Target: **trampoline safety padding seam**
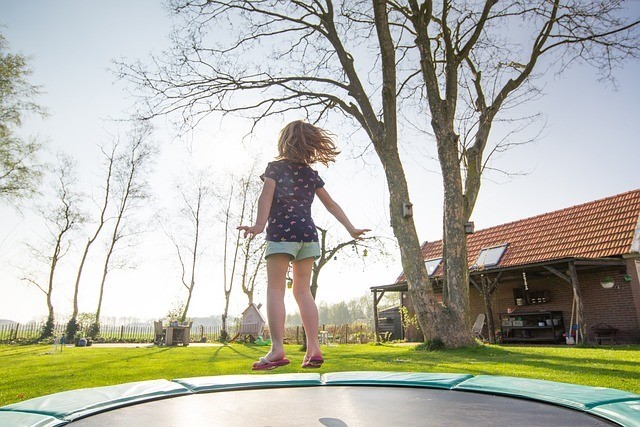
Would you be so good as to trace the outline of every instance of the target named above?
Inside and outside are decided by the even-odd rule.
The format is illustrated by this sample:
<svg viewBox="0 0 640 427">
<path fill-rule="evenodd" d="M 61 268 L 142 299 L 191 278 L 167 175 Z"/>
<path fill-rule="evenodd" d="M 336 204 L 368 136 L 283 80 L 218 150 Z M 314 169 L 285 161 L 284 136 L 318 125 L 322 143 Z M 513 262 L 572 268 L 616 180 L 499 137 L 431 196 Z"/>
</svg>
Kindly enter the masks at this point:
<svg viewBox="0 0 640 427">
<path fill-rule="evenodd" d="M 172 381 L 164 380 L 143 381 L 110 386 L 73 390 L 40 397 L 0 407 L 0 425 L 16 425 L 32 427 L 51 427 L 65 425 L 75 420 L 122 407 L 150 401 L 198 393 L 207 393 L 249 389 L 294 387 L 335 386 L 384 386 L 428 388 L 494 394 L 537 401 L 570 408 L 600 417 L 625 427 L 640 427 L 640 395 L 611 388 L 593 387 L 542 380 L 500 376 L 441 373 L 422 373 L 363 371 L 354 372 L 271 374 L 230 375 L 176 379 Z"/>
</svg>

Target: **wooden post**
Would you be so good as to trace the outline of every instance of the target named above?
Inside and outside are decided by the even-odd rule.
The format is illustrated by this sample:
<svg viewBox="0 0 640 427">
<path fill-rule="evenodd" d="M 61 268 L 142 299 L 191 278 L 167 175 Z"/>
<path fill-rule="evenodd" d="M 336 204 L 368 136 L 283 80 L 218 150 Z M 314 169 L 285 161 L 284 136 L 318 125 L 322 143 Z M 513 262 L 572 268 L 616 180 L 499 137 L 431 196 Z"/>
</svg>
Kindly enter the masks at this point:
<svg viewBox="0 0 640 427">
<path fill-rule="evenodd" d="M 581 292 L 579 284 L 577 272 L 575 266 L 573 262 L 569 262 L 569 269 L 571 280 L 572 285 L 577 304 L 577 309 L 578 329 L 576 332 L 576 343 L 580 342 L 579 341 L 579 335 L 581 336 L 583 344 L 587 338 L 586 332 L 587 328 L 586 327 L 587 323 L 585 318 L 583 305 L 582 301 Z M 571 324 L 569 331 L 571 331 L 572 326 Z"/>
<path fill-rule="evenodd" d="M 377 291 L 373 290 L 373 305 L 374 327 L 374 342 L 377 343 L 379 342 L 379 327 L 378 318 L 377 297 Z"/>
<path fill-rule="evenodd" d="M 637 321 L 638 321 L 640 325 L 640 260 L 631 258 L 625 260 L 626 266 L 626 271 L 629 276 L 631 276 L 631 279 L 628 283 L 631 290 L 632 296 L 632 301 L 635 308 Z M 640 237 L 640 230 L 635 234 Z"/>
<path fill-rule="evenodd" d="M 374 326 L 374 342 L 379 344 L 379 339 L 380 331 L 378 319 L 378 305 L 385 292 L 386 291 L 381 291 L 379 298 L 378 295 L 378 291 L 374 289 L 373 294 L 373 304 Z"/>
<path fill-rule="evenodd" d="M 405 340 L 405 321 L 404 312 L 403 308 L 405 307 L 404 304 L 403 292 L 400 292 L 400 307 L 399 311 L 400 325 L 400 340 Z"/>
</svg>

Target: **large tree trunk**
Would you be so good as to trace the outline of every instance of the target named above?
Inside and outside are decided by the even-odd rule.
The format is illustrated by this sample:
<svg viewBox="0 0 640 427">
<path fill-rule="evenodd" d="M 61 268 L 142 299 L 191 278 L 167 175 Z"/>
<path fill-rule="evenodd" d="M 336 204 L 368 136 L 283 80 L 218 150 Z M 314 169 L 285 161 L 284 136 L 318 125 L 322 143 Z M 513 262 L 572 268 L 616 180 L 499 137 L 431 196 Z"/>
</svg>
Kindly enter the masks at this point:
<svg viewBox="0 0 640 427">
<path fill-rule="evenodd" d="M 466 346 L 473 344 L 469 315 L 469 278 L 466 236 L 464 229 L 465 218 L 464 201 L 461 176 L 457 153 L 457 144 L 446 143 L 439 147 L 440 160 L 444 183 L 443 239 L 444 281 L 443 302 L 449 316 L 448 322 L 442 325 L 447 335 L 452 335 L 450 345 L 454 347 Z M 439 140 L 446 137 L 440 135 Z"/>
<path fill-rule="evenodd" d="M 400 248 L 403 272 L 408 284 L 408 294 L 417 316 L 421 329 L 426 340 L 441 339 L 448 347 L 454 345 L 459 340 L 453 339 L 454 334 L 449 334 L 444 326 L 448 323 L 446 313 L 436 301 L 432 286 L 429 282 L 428 275 L 422 256 L 413 217 L 404 215 L 404 204 L 409 203 L 409 195 L 403 168 L 397 152 L 392 150 L 380 150 L 380 155 L 386 175 L 390 196 L 390 205 L 391 223 Z"/>
<path fill-rule="evenodd" d="M 456 331 L 448 331 L 449 315 L 436 301 L 435 297 L 422 256 L 421 246 L 417 234 L 412 214 L 406 211 L 406 207 L 411 205 L 406 177 L 398 151 L 397 112 L 397 89 L 395 49 L 389 26 L 386 0 L 374 0 L 373 4 L 376 28 L 379 40 L 383 80 L 382 93 L 384 122 L 369 120 L 370 136 L 385 171 L 390 197 L 390 208 L 391 224 L 399 244 L 403 271 L 408 284 L 408 293 L 416 313 L 425 341 L 440 339 L 448 347 L 458 346 L 460 339 L 456 337 Z"/>
</svg>

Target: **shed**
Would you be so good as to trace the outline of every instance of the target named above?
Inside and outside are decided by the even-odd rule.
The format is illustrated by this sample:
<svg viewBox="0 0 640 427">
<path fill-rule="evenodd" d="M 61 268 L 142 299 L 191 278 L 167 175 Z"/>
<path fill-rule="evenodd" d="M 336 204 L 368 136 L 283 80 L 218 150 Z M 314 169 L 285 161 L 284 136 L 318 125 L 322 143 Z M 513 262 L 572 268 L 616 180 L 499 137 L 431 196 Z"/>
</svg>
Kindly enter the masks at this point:
<svg viewBox="0 0 640 427">
<path fill-rule="evenodd" d="M 257 305 L 252 303 L 242 312 L 242 321 L 239 332 L 231 341 L 234 341 L 241 337 L 253 341 L 259 336 L 262 335 L 266 321 L 260 311 L 261 304 Z"/>
<path fill-rule="evenodd" d="M 388 340 L 399 340 L 404 339 L 400 306 L 395 306 L 378 312 L 379 334 L 386 338 Z"/>
</svg>

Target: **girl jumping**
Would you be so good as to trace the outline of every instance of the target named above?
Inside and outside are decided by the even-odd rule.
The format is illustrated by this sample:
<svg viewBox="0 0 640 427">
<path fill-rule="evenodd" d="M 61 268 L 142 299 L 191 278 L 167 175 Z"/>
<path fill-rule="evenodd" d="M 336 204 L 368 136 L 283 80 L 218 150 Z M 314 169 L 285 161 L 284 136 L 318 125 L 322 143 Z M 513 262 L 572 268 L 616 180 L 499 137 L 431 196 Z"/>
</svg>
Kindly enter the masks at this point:
<svg viewBox="0 0 640 427">
<path fill-rule="evenodd" d="M 314 260 L 321 256 L 316 227 L 311 216 L 311 205 L 316 195 L 327 209 L 346 229 L 353 238 L 358 239 L 370 229 L 358 229 L 353 226 L 342 209 L 330 196 L 317 172 L 309 166 L 317 162 L 327 165 L 339 154 L 329 133 L 304 121 L 293 121 L 281 130 L 278 141 L 278 157 L 267 165 L 265 172 L 261 177 L 264 182 L 258 201 L 257 221 L 251 226 L 239 225 L 238 229 L 244 231 L 244 237 L 252 238 L 266 229 L 267 246 L 265 255 L 267 268 L 267 317 L 272 343 L 270 352 L 252 365 L 252 370 L 268 370 L 291 363 L 286 357 L 283 343 L 286 312 L 284 303 L 286 275 L 291 262 L 293 279 L 293 293 L 298 305 L 304 328 L 307 332 L 307 349 L 302 364 L 302 368 L 318 368 L 324 363 L 318 338 L 318 310 L 310 290 L 310 281 Z"/>
</svg>

